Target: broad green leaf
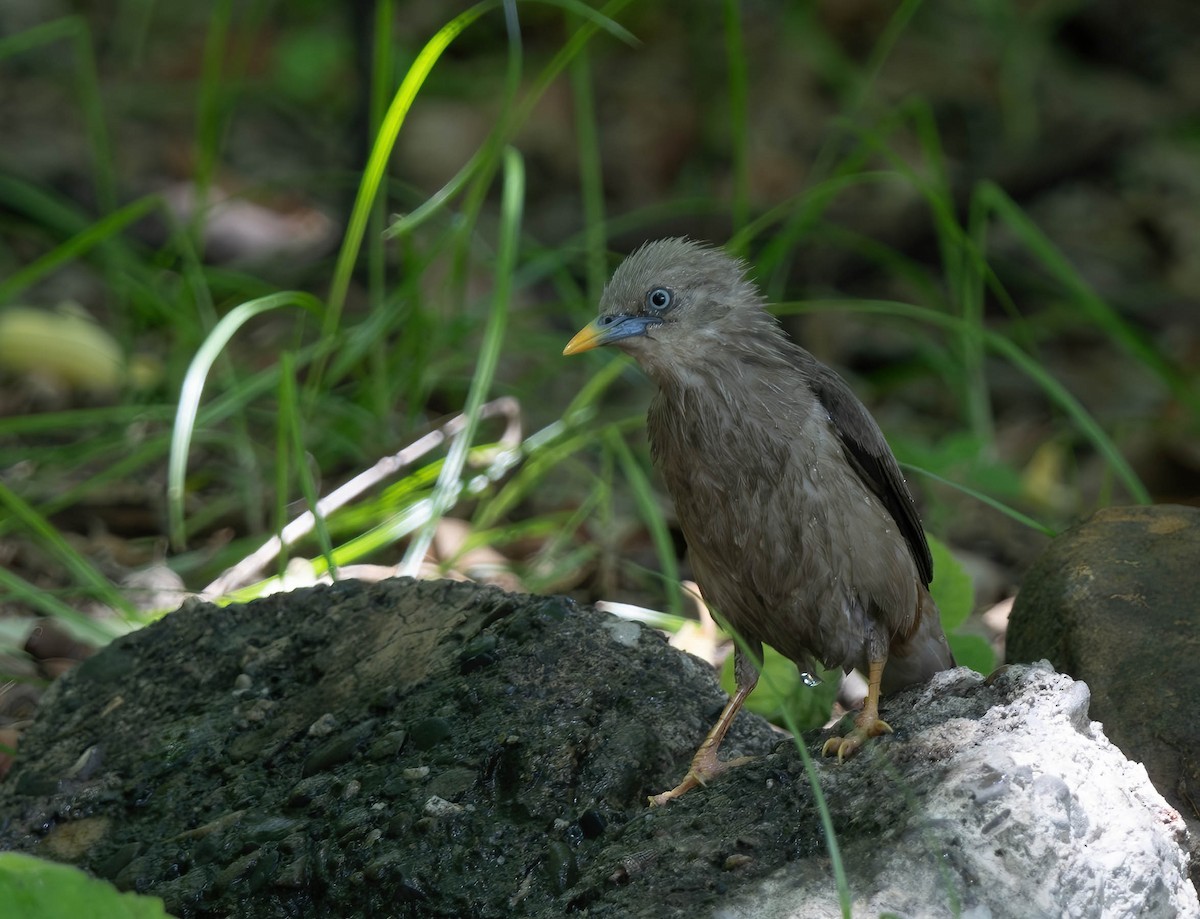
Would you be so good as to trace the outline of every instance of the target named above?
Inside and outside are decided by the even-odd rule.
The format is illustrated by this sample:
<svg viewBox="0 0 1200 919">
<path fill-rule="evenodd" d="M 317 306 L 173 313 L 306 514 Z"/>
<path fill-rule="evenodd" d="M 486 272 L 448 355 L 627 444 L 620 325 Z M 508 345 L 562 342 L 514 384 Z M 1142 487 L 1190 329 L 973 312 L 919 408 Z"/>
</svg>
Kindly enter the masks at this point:
<svg viewBox="0 0 1200 919">
<path fill-rule="evenodd" d="M 816 686 L 807 686 L 802 679 L 796 664 L 769 646 L 764 646 L 764 661 L 757 686 L 746 702 L 746 707 L 776 724 L 785 724 L 785 712 L 789 713 L 792 721 L 802 731 L 822 726 L 828 718 L 838 687 L 838 672 L 834 670 L 813 674 L 822 681 Z M 733 655 L 729 655 L 721 669 L 721 682 L 724 689 L 731 694 L 735 691 Z"/>
<path fill-rule="evenodd" d="M 974 602 L 974 591 L 971 578 L 945 545 L 930 535 L 928 539 L 933 559 L 934 579 L 929 589 L 940 610 L 943 629 L 948 634 L 958 629 L 971 613 Z"/>
<path fill-rule="evenodd" d="M 968 667 L 982 674 L 990 674 L 997 666 L 996 655 L 987 640 L 982 636 L 970 634 L 952 634 L 947 637 L 958 665 Z"/>
<path fill-rule="evenodd" d="M 20 853 L 0 853 L 0 900 L 5 915 L 27 919 L 56 919 L 73 916 L 95 919 L 169 919 L 161 899 L 120 892 L 108 882 L 93 878 L 81 870 L 71 866 L 48 861 Z"/>
</svg>

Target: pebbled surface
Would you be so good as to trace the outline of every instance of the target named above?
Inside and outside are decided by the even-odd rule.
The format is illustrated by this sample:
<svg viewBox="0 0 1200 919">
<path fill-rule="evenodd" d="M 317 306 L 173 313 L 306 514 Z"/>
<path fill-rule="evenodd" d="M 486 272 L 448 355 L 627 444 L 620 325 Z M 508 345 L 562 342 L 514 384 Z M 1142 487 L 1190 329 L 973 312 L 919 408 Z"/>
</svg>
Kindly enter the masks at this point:
<svg viewBox="0 0 1200 919">
<path fill-rule="evenodd" d="M 799 753 L 755 716 L 740 715 L 722 754 L 767 754 L 662 809 L 647 809 L 644 797 L 675 784 L 724 699 L 708 667 L 670 648 L 657 633 L 558 598 L 520 596 L 468 583 L 393 580 L 374 585 L 345 582 L 222 609 L 197 602 L 112 645 L 56 684 L 22 743 L 19 761 L 0 789 L 0 845 L 74 863 L 125 888 L 154 893 L 179 916 L 559 917 L 574 910 L 593 917 L 840 916 L 822 820 Z M 881 714 L 896 729 L 846 764 L 816 763 L 858 914 L 1035 916 L 1196 915 L 1195 892 L 1187 881 L 1183 822 L 1087 717 L 1088 689 L 1044 666 L 1006 668 L 989 682 L 965 669 L 940 674 L 930 685 L 885 699 Z M 825 735 L 813 735 L 806 749 L 818 751 Z"/>
</svg>

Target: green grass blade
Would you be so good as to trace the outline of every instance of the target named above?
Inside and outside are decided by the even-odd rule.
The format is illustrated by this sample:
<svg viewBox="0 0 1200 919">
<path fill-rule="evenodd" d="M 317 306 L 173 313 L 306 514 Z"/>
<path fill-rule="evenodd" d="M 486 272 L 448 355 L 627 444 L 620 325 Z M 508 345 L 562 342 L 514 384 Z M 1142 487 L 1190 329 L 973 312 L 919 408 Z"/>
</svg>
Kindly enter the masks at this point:
<svg viewBox="0 0 1200 919">
<path fill-rule="evenodd" d="M 1134 500 L 1143 504 L 1151 503 L 1149 492 L 1113 442 L 1078 399 L 1034 359 L 1018 346 L 1003 336 L 984 328 L 980 332 L 986 346 L 997 352 L 1034 381 L 1052 402 L 1056 403 L 1102 456 Z M 780 314 L 832 310 L 859 312 L 867 314 L 900 317 L 939 327 L 959 335 L 964 333 L 964 321 L 959 317 L 901 302 L 868 300 L 822 301 L 814 300 L 803 303 L 779 304 L 777 310 Z"/>
<path fill-rule="evenodd" d="M 991 496 L 972 487 L 945 478 L 922 467 L 906 463 L 900 463 L 901 468 L 957 490 L 994 509 L 1023 525 L 1050 537 L 1057 535 L 1057 531 L 1047 525 Z"/>
<path fill-rule="evenodd" d="M 232 13 L 232 0 L 216 0 L 208 20 L 202 55 L 202 67 L 197 104 L 197 125 L 196 129 L 197 159 L 194 178 L 197 206 L 194 211 L 196 220 L 202 220 L 215 171 L 228 108 L 223 97 L 227 89 L 228 81 L 225 75 L 225 65 Z"/>
<path fill-rule="evenodd" d="M 296 291 L 284 291 L 244 303 L 236 307 L 220 320 L 198 350 L 188 367 L 182 386 L 171 440 L 168 465 L 168 526 L 172 544 L 181 548 L 185 542 L 184 517 L 184 495 L 187 457 L 204 386 L 213 364 L 236 332 L 251 319 L 265 312 L 286 307 L 299 306 L 319 316 L 323 309 L 322 303 L 310 294 Z"/>
<path fill-rule="evenodd" d="M 732 145 L 733 186 L 732 199 L 732 219 L 734 234 L 748 223 L 750 212 L 749 125 L 748 113 L 749 81 L 747 64 L 740 19 L 739 0 L 725 0 L 723 5 L 728 89 L 729 121 Z M 743 252 L 734 250 L 734 254 L 741 256 Z"/>
<path fill-rule="evenodd" d="M 525 189 L 524 163 L 515 148 L 506 148 L 504 158 L 504 179 L 501 203 L 501 222 L 494 277 L 495 283 L 491 307 L 477 364 L 468 393 L 465 409 L 466 426 L 450 446 L 433 494 L 433 511 L 429 521 L 410 545 L 400 566 L 402 573 L 415 576 L 432 540 L 437 521 L 453 506 L 461 489 L 461 477 L 471 442 L 478 427 L 480 409 L 485 400 L 497 368 L 510 306 L 523 210 Z"/>
<path fill-rule="evenodd" d="M 108 215 L 11 275 L 0 283 L 0 303 L 11 301 L 18 294 L 42 278 L 100 245 L 108 242 L 124 229 L 140 220 L 153 210 L 162 206 L 162 200 L 156 196 L 149 196 L 133 202 Z"/>
<path fill-rule="evenodd" d="M 337 570 L 333 555 L 333 547 L 325 517 L 320 508 L 317 484 L 314 480 L 304 444 L 303 425 L 295 377 L 295 355 L 285 351 L 281 356 L 280 367 L 280 394 L 279 423 L 285 433 L 280 438 L 286 442 L 295 461 L 296 470 L 302 493 L 314 520 L 314 528 L 322 554 L 326 561 L 330 573 L 336 580 Z"/>
<path fill-rule="evenodd" d="M 61 562 L 76 581 L 83 586 L 96 598 L 126 616 L 132 616 L 135 611 L 125 598 L 93 564 L 79 553 L 47 519 L 0 481 L 0 504 Z"/>
<path fill-rule="evenodd" d="M 654 490 L 642 466 L 638 463 L 619 429 L 610 425 L 605 431 L 604 444 L 615 455 L 634 496 L 635 502 L 648 529 L 662 566 L 662 575 L 669 610 L 674 615 L 685 616 L 685 608 L 676 552 L 667 523 L 656 499 Z"/>
<path fill-rule="evenodd" d="M 85 119 L 95 174 L 97 201 L 103 214 L 115 210 L 117 200 L 114 161 L 103 105 L 90 28 L 83 16 L 69 16 L 32 27 L 12 36 L 0 39 L 0 60 L 63 40 L 72 45 L 76 66 L 77 91 L 81 109 Z"/>
<path fill-rule="evenodd" d="M 1109 338 L 1162 380 L 1174 396 L 1195 412 L 1200 412 L 1200 394 L 1183 373 L 1091 289 L 1059 249 L 1000 187 L 990 182 L 982 182 L 976 191 L 982 206 L 1002 220 L 1058 282 L 1066 289 L 1092 322 L 1107 334 Z"/>
<path fill-rule="evenodd" d="M 104 646 L 122 632 L 111 624 L 102 624 L 80 613 L 45 591 L 34 586 L 6 568 L 0 566 L 0 586 L 9 599 L 15 599 L 46 615 L 66 624 L 73 633 L 81 639 Z"/>
<path fill-rule="evenodd" d="M 574 103 L 576 137 L 579 160 L 579 178 L 583 215 L 583 228 L 585 259 L 586 297 L 589 302 L 598 303 L 606 277 L 607 236 L 604 221 L 604 193 L 599 138 L 589 56 L 585 46 L 570 63 L 569 74 Z"/>
<path fill-rule="evenodd" d="M 0 417 L 0 439 L 17 436 L 60 431 L 69 431 L 104 425 L 121 427 L 136 421 L 160 422 L 172 416 L 173 407 L 165 405 L 133 405 L 127 404 L 44 412 L 35 414 Z"/>
<path fill-rule="evenodd" d="M 407 72 L 384 117 L 372 148 L 362 177 L 336 264 L 322 330 L 322 338 L 327 339 L 333 336 L 339 324 L 354 267 L 360 250 L 373 204 L 378 194 L 388 162 L 400 129 L 417 95 L 436 62 L 449 45 L 467 28 L 482 15 L 500 5 L 500 0 L 483 0 L 457 16 L 445 25 L 426 43 Z M 318 385 L 320 374 L 315 372 L 312 386 Z"/>
</svg>

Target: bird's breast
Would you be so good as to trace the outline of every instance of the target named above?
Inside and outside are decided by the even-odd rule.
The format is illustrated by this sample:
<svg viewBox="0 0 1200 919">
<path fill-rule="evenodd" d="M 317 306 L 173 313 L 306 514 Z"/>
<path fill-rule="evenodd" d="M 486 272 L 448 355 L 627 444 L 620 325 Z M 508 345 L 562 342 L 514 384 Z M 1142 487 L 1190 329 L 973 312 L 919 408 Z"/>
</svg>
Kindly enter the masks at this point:
<svg viewBox="0 0 1200 919">
<path fill-rule="evenodd" d="M 824 419 L 813 402 L 771 406 L 765 399 L 733 401 L 721 393 L 691 392 L 681 398 L 660 397 L 652 404 L 647 423 L 655 461 L 675 504 L 677 515 L 693 555 L 711 560 L 724 577 L 740 579 L 751 570 L 774 569 L 770 582 L 785 590 L 787 577 L 780 573 L 787 561 L 804 551 L 805 516 L 824 518 L 823 504 L 828 487 L 829 452 L 834 449 Z"/>
<path fill-rule="evenodd" d="M 800 661 L 811 652 L 828 664 L 854 660 L 860 650 L 868 616 L 877 616 L 891 629 L 914 609 L 915 569 L 895 522 L 847 462 L 827 414 L 815 400 L 797 400 L 769 407 L 763 400 L 723 404 L 719 393 L 673 399 L 659 394 L 648 416 L 648 432 L 657 466 L 672 497 L 699 584 L 708 599 L 734 627 Z"/>
</svg>

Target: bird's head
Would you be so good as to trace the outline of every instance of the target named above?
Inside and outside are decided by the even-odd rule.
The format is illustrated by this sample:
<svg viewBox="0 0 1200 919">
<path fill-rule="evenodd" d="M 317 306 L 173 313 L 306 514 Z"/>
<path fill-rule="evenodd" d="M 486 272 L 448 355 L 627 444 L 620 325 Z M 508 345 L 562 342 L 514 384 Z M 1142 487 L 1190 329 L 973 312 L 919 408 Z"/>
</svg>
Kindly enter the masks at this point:
<svg viewBox="0 0 1200 919">
<path fill-rule="evenodd" d="M 775 322 L 764 310 L 761 294 L 747 277 L 745 265 L 719 249 L 680 237 L 648 242 L 622 263 L 602 292 L 599 316 L 576 334 L 562 352 L 569 355 L 612 344 L 632 355 L 654 378 L 712 364 L 721 354 L 754 344 L 752 340 L 763 333 L 778 335 Z"/>
</svg>

